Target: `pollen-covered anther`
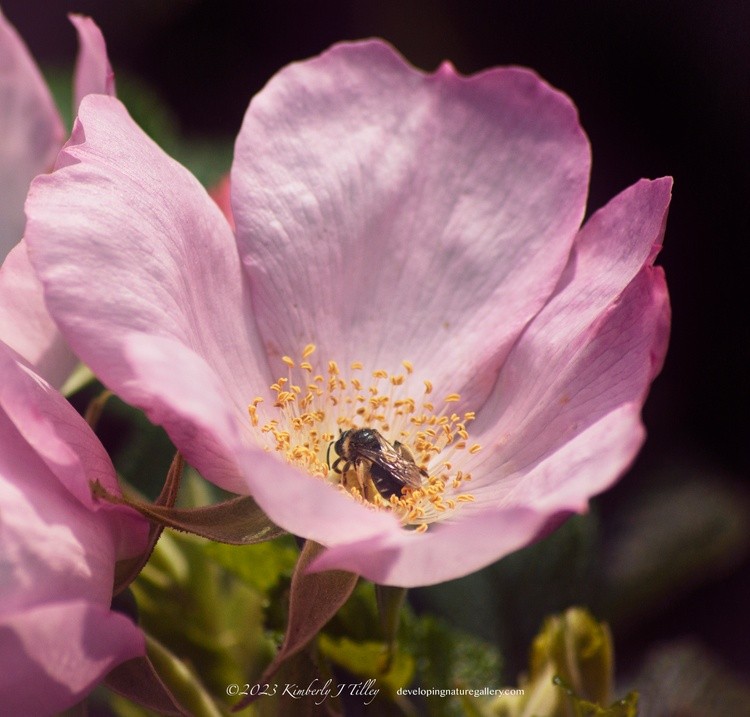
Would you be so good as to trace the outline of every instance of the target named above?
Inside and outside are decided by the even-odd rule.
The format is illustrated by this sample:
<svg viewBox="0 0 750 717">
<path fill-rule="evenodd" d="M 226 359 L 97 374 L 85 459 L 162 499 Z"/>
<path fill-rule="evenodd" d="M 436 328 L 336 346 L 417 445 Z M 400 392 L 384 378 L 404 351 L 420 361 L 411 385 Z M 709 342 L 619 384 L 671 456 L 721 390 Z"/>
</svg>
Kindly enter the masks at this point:
<svg viewBox="0 0 750 717">
<path fill-rule="evenodd" d="M 421 533 L 432 523 L 447 517 L 464 503 L 474 501 L 474 495 L 460 491 L 463 484 L 471 478 L 469 473 L 456 468 L 466 459 L 460 457 L 474 454 L 481 449 L 478 443 L 470 443 L 466 425 L 475 418 L 474 412 L 458 413 L 451 409 L 462 399 L 459 393 L 449 393 L 439 402 L 440 410 L 426 397 L 433 393 L 433 382 L 421 378 L 423 390 L 414 392 L 418 380 L 413 363 L 406 360 L 401 362 L 402 371 L 391 373 L 381 367 L 364 374 L 365 364 L 354 360 L 343 373 L 336 360 L 327 361 L 324 372 L 319 372 L 310 358 L 316 351 L 315 344 L 307 344 L 302 351 L 300 361 L 286 355 L 280 358 L 288 372 L 271 385 L 272 403 L 256 396 L 248 406 L 250 425 L 258 439 L 268 450 L 280 453 L 291 464 L 312 475 L 329 482 L 358 502 L 372 509 L 393 511 L 403 525 Z M 344 441 L 340 440 L 346 431 L 352 432 Z"/>
</svg>

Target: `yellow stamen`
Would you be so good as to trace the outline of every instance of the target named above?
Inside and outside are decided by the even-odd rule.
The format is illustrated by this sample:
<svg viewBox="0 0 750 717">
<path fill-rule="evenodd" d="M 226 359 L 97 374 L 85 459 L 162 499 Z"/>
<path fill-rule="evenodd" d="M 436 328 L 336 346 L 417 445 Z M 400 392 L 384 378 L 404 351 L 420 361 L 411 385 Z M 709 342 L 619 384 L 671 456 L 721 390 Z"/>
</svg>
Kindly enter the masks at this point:
<svg viewBox="0 0 750 717">
<path fill-rule="evenodd" d="M 440 411 L 436 413 L 435 404 L 424 399 L 434 390 L 432 382 L 425 379 L 422 399 L 410 394 L 415 366 L 408 360 L 401 361 L 405 374 L 379 369 L 370 372 L 373 380 L 369 386 L 358 377 L 343 373 L 335 360 L 327 361 L 327 377 L 320 373 L 308 359 L 315 351 L 315 344 L 309 344 L 303 348 L 300 362 L 286 355 L 280 359 L 290 372 L 270 386 L 275 398 L 263 412 L 261 397 L 255 397 L 247 408 L 251 427 L 267 449 L 281 453 L 289 463 L 334 485 L 368 508 L 393 511 L 404 525 L 423 533 L 429 524 L 448 516 L 465 503 L 475 500 L 473 494 L 458 492 L 463 483 L 471 479 L 471 474 L 453 467 L 462 463 L 461 455 L 474 454 L 482 449 L 478 443 L 470 444 L 466 425 L 475 418 L 474 412 L 457 413 L 448 409 L 462 398 L 459 393 L 449 393 L 440 403 Z M 358 454 L 340 456 L 335 445 L 342 431 L 370 428 L 378 432 L 383 439 L 385 448 L 414 463 L 424 473 L 419 487 L 410 484 L 384 461 L 385 470 L 390 471 L 396 486 L 403 482 L 401 491 L 384 497 L 373 480 L 371 471 L 376 462 Z M 350 372 L 363 371 L 363 362 L 350 362 Z"/>
</svg>

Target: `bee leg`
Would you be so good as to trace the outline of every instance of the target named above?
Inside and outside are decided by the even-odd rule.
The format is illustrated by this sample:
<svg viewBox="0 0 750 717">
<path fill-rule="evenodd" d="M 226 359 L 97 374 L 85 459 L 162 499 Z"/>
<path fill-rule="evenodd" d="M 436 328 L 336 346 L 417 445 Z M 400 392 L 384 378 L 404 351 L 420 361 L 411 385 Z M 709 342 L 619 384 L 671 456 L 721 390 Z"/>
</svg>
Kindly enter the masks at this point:
<svg viewBox="0 0 750 717">
<path fill-rule="evenodd" d="M 342 461 L 344 463 L 343 467 L 336 467 L 335 472 L 341 476 L 340 483 L 346 490 L 351 492 L 352 488 L 357 487 L 356 483 L 353 483 L 352 469 L 355 469 L 355 477 L 356 475 L 356 466 L 350 461 Z"/>
<path fill-rule="evenodd" d="M 355 469 L 360 493 L 365 500 L 371 500 L 369 482 L 368 463 L 363 460 L 355 462 Z"/>
<path fill-rule="evenodd" d="M 346 469 L 346 468 L 343 470 L 338 467 L 341 463 L 343 459 L 340 457 L 335 460 L 331 466 L 331 470 L 339 474 L 342 474 Z"/>
</svg>

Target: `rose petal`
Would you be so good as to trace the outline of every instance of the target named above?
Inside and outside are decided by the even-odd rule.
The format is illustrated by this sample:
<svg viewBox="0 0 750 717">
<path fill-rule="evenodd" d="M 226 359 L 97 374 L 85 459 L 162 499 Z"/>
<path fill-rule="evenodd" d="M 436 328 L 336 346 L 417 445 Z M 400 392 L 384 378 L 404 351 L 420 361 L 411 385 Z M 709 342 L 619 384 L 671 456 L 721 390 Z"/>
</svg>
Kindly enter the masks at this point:
<svg viewBox="0 0 750 717">
<path fill-rule="evenodd" d="M 527 508 L 515 507 L 502 509 L 492 508 L 474 512 L 469 516 L 458 513 L 451 522 L 432 524 L 425 533 L 401 530 L 362 541 L 338 545 L 328 550 L 313 563 L 312 570 L 340 569 L 355 572 L 379 584 L 409 587 L 435 584 L 467 575 L 528 544 L 543 528 L 547 517 L 544 513 Z"/>
<path fill-rule="evenodd" d="M 22 40 L 0 11 L 0 137 L 0 188 L 0 262 L 22 237 L 25 220 L 23 210 L 24 199 L 32 178 L 52 166 L 55 155 L 64 139 L 64 128 L 46 84 Z"/>
<path fill-rule="evenodd" d="M 503 491 L 503 503 L 508 504 L 531 504 L 540 511 L 546 511 L 552 516 L 559 513 L 586 512 L 589 499 L 612 485 L 630 465 L 645 439 L 645 431 L 640 420 L 640 404 L 627 404 L 618 408 L 580 432 L 556 450 L 531 466 L 525 465 L 514 474 L 507 474 L 510 464 L 504 467 L 500 489 L 496 491 L 487 491 L 488 494 Z"/>
<path fill-rule="evenodd" d="M 144 392 L 135 385 L 131 366 L 122 360 L 124 338 L 130 335 L 169 337 L 203 357 L 222 380 L 238 411 L 244 412 L 255 394 L 268 394 L 269 374 L 248 303 L 248 291 L 230 228 L 217 206 L 191 174 L 168 157 L 135 125 L 122 105 L 113 98 L 91 95 L 83 100 L 72 138 L 60 154 L 56 171 L 35 181 L 29 195 L 27 237 L 31 259 L 45 284 L 47 305 L 73 349 L 96 374 L 127 401 L 137 393 L 142 400 Z M 205 389 L 197 384 L 190 391 L 198 395 Z"/>
<path fill-rule="evenodd" d="M 0 596 L 0 691 L 7 714 L 52 714 L 75 703 L 113 666 L 144 651 L 143 635 L 129 619 L 109 612 L 116 560 L 144 549 L 148 524 L 128 509 L 93 503 L 87 481 L 97 477 L 117 490 L 112 465 L 88 426 L 72 407 L 5 345 L 0 345 L 0 492 L 0 570 L 3 586 Z"/>
<path fill-rule="evenodd" d="M 77 30 L 79 41 L 79 49 L 74 80 L 75 109 L 79 106 L 82 99 L 89 94 L 103 94 L 115 96 L 115 84 L 114 73 L 108 58 L 105 41 L 101 31 L 94 21 L 88 17 L 71 13 L 68 17 Z"/>
<path fill-rule="evenodd" d="M 2 709 L 7 715 L 42 715 L 55 714 L 77 703 L 114 667 L 124 661 L 145 653 L 145 643 L 142 633 L 126 616 L 110 611 L 107 607 L 80 602 L 68 602 L 35 608 L 11 615 L 0 616 L 0 692 L 3 696 Z"/>
<path fill-rule="evenodd" d="M 589 148 L 571 102 L 526 69 L 494 69 L 464 79 L 447 63 L 431 76 L 414 70 L 385 43 L 373 41 L 336 46 L 316 59 L 284 68 L 251 103 L 238 139 L 232 175 L 233 208 L 241 253 L 251 278 L 256 314 L 271 356 L 297 356 L 306 342 L 318 343 L 322 360 L 334 359 L 345 365 L 356 359 L 393 372 L 408 358 L 440 390 L 462 391 L 477 404 L 493 382 L 510 345 L 553 290 L 583 215 L 589 170 Z"/>
<path fill-rule="evenodd" d="M 7 424 L 5 433 L 1 437 L 9 468 L 5 475 L 15 484 L 14 472 L 32 464 L 44 467 L 37 469 L 38 478 L 52 493 L 58 483 L 85 508 L 87 513 L 103 511 L 100 528 L 114 542 L 116 559 L 127 558 L 140 552 L 146 547 L 147 525 L 133 510 L 97 503 L 92 497 L 90 487 L 91 481 L 98 481 L 114 494 L 120 493 L 113 467 L 105 450 L 87 424 L 65 399 L 25 365 L 8 347 L 0 342 L 0 373 L 3 377 L 0 387 L 0 415 Z M 23 452 L 27 460 L 9 458 L 17 451 Z M 35 481 L 28 478 L 29 486 Z"/>
<path fill-rule="evenodd" d="M 0 407 L 23 437 L 30 444 L 52 473 L 83 505 L 93 508 L 96 504 L 91 496 L 89 482 L 98 480 L 111 492 L 120 493 L 114 470 L 105 450 L 84 420 L 63 397 L 29 369 L 4 346 L 0 343 L 0 372 L 4 378 L 0 385 Z"/>
<path fill-rule="evenodd" d="M 661 241 L 671 181 L 640 182 L 618 196 L 588 222 L 577 239 L 576 248 L 556 294 L 530 326 L 508 357 L 492 396 L 473 425 L 472 435 L 486 447 L 471 460 L 467 468 L 480 478 L 470 487 L 475 494 L 507 503 L 517 500 L 538 505 L 549 500 L 554 481 L 534 489 L 533 467 L 621 406 L 642 405 L 649 385 L 663 361 L 668 333 L 668 298 L 662 272 L 647 265 L 653 258 L 652 247 Z M 613 446 L 611 468 L 596 482 L 600 487 L 611 482 L 625 467 Z M 573 479 L 560 460 L 559 487 Z M 636 438 L 642 431 L 627 418 Z M 632 443 L 624 433 L 623 438 L 632 449 Z M 605 456 L 608 449 L 599 446 Z"/>
<path fill-rule="evenodd" d="M 560 500 L 565 508 L 580 508 L 586 498 L 606 488 L 628 467 L 643 440 L 643 429 L 637 416 L 645 398 L 645 392 L 662 357 L 658 352 L 664 338 L 665 314 L 669 309 L 662 272 L 646 267 L 623 295 L 622 300 L 590 336 L 590 343 L 573 358 L 570 365 L 561 367 L 559 381 L 550 385 L 544 402 L 525 423 L 519 421 L 517 434 L 509 432 L 496 448 L 476 454 L 477 461 L 467 468 L 481 477 L 470 488 L 479 500 L 501 501 L 504 505 L 519 502 L 543 508 L 555 507 Z M 597 476 L 592 470 L 579 474 L 568 454 L 569 449 L 577 455 L 598 455 Z M 576 495 L 574 507 L 567 496 Z"/>
<path fill-rule="evenodd" d="M 36 372 L 57 388 L 61 386 L 77 364 L 77 360 L 63 340 L 47 311 L 44 301 L 42 285 L 29 262 L 25 240 L 21 240 L 10 252 L 0 268 L 0 339 L 10 346 L 32 365 Z"/>
<path fill-rule="evenodd" d="M 96 514 L 76 500 L 46 467 L 35 453 L 19 435 L 4 413 L 0 413 L 0 427 L 3 432 L 3 451 L 0 457 L 0 514 L 2 518 L 0 537 L 3 559 L 3 591 L 0 600 L 0 614 L 22 610 L 46 603 L 83 598 L 107 605 L 111 595 L 115 556 L 115 546 L 106 516 Z"/>
<path fill-rule="evenodd" d="M 45 378 L 55 387 L 60 387 L 78 362 L 61 337 L 44 304 L 42 286 L 28 260 L 26 247 L 22 244 L 9 254 L 0 271 L 0 337 L 17 351 Z M 79 37 L 79 54 L 75 78 L 76 92 L 76 107 L 83 96 L 89 92 L 114 94 L 114 77 L 106 53 L 104 39 L 99 29 L 91 19 L 73 14 L 70 18 L 77 30 Z M 63 142 L 60 135 L 44 154 L 44 166 L 40 165 L 34 173 L 49 169 L 52 163 L 55 149 Z M 0 39 L 4 33 L 9 37 L 7 24 L 0 13 Z M 17 116 L 15 121 L 27 122 L 22 118 Z M 29 182 L 22 191 L 25 197 Z M 20 41 L 15 37 L 17 48 Z"/>
</svg>

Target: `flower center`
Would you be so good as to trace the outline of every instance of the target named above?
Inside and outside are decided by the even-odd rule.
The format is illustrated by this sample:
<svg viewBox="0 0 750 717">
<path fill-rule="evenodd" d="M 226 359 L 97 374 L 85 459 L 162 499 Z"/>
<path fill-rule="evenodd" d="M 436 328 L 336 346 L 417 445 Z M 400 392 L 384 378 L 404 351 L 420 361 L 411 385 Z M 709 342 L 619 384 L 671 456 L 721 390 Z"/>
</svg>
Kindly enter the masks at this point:
<svg viewBox="0 0 750 717">
<path fill-rule="evenodd" d="M 277 397 L 272 407 L 265 409 L 262 398 L 256 397 L 248 407 L 250 421 L 260 441 L 267 449 L 281 453 L 288 462 L 318 478 L 328 481 L 369 507 L 394 511 L 403 523 L 422 532 L 431 523 L 449 516 L 462 502 L 474 501 L 474 496 L 461 490 L 462 485 L 471 479 L 471 475 L 456 468 L 464 456 L 478 452 L 481 446 L 470 442 L 466 426 L 475 416 L 474 412 L 456 413 L 450 407 L 461 399 L 459 394 L 449 394 L 436 404 L 432 399 L 433 385 L 428 379 L 418 385 L 419 397 L 414 394 L 413 364 L 402 361 L 403 373 L 392 374 L 384 370 L 375 370 L 368 375 L 361 362 L 353 362 L 345 374 L 334 360 L 322 372 L 308 360 L 316 350 L 314 344 L 307 344 L 298 363 L 286 355 L 281 359 L 287 367 L 287 376 L 280 378 L 270 387 Z"/>
</svg>

